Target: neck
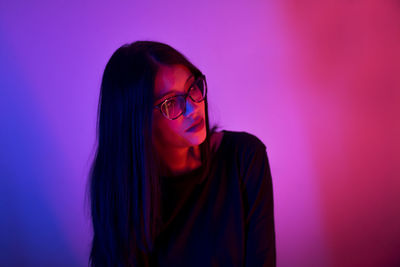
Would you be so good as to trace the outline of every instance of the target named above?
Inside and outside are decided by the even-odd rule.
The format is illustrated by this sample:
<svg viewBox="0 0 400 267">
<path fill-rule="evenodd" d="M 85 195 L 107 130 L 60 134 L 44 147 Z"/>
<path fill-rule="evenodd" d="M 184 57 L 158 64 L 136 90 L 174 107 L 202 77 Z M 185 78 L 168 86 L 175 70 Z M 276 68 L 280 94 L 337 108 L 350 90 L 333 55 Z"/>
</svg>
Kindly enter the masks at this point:
<svg viewBox="0 0 400 267">
<path fill-rule="evenodd" d="M 175 148 L 169 148 L 167 149 L 159 147 L 157 148 L 157 152 L 160 158 L 161 164 L 162 169 L 164 174 L 168 176 L 173 175 L 178 175 L 187 172 L 200 166 L 201 164 L 200 146 L 191 146 L 193 147 Z"/>
</svg>

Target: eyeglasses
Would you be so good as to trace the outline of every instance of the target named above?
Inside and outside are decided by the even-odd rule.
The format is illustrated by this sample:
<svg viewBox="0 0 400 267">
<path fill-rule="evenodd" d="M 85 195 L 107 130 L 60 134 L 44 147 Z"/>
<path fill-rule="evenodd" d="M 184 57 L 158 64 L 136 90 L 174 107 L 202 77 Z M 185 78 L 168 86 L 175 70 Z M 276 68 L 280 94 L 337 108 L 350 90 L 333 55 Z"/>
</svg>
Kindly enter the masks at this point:
<svg viewBox="0 0 400 267">
<path fill-rule="evenodd" d="M 201 74 L 194 82 L 189 88 L 187 93 L 180 95 L 176 95 L 168 98 L 163 101 L 159 104 L 153 107 L 159 109 L 162 114 L 169 120 L 174 120 L 183 114 L 186 110 L 186 100 L 188 95 L 193 102 L 198 103 L 202 102 L 206 96 L 207 90 L 207 86 L 205 76 Z"/>
</svg>

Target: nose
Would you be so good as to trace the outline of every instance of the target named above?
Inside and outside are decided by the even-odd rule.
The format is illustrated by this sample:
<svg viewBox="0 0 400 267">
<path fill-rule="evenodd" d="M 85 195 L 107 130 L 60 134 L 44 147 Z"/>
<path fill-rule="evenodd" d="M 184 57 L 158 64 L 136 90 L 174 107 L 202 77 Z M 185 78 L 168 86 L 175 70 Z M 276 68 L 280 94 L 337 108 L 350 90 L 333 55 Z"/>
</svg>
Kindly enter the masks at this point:
<svg viewBox="0 0 400 267">
<path fill-rule="evenodd" d="M 186 107 L 184 115 L 187 117 L 189 117 L 196 109 L 196 107 L 198 103 L 196 103 L 189 97 L 187 97 L 186 100 Z"/>
</svg>

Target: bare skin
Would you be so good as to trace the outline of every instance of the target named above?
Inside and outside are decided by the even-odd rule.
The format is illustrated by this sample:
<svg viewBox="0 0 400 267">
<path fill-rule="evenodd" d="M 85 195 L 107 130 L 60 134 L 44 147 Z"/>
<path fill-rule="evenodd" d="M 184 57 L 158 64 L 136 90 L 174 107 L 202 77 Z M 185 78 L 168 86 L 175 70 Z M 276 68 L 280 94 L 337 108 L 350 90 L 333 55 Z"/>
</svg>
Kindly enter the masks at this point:
<svg viewBox="0 0 400 267">
<path fill-rule="evenodd" d="M 169 120 L 162 115 L 159 110 L 154 109 L 153 139 L 153 143 L 161 162 L 163 171 L 167 175 L 178 175 L 194 169 L 201 165 L 200 144 L 204 142 L 206 138 L 205 115 L 205 106 L 204 101 L 200 102 L 195 102 L 188 98 L 186 99 L 186 111 L 177 118 L 173 120 Z M 187 92 L 195 79 L 194 75 L 183 65 L 172 65 L 168 66 L 164 65 L 159 68 L 155 81 L 154 93 L 155 95 L 155 106 L 168 97 Z M 211 142 L 213 147 L 218 147 L 221 137 L 219 133 L 211 136 Z M 203 127 L 195 131 L 187 130 L 198 121 L 202 121 Z"/>
<path fill-rule="evenodd" d="M 200 153 L 199 146 L 196 146 L 185 149 L 178 149 L 175 151 L 168 150 L 168 151 L 162 149 L 158 150 L 160 156 L 163 163 L 163 167 L 166 169 L 167 175 L 177 175 L 185 173 L 197 168 L 200 167 L 201 163 Z M 223 132 L 215 132 L 211 137 L 211 143 L 212 151 L 217 151 L 222 140 Z"/>
<path fill-rule="evenodd" d="M 171 175 L 177 175 L 185 173 L 200 166 L 201 165 L 199 145 L 195 147 L 183 148 L 170 150 L 160 149 L 157 150 L 163 166 L 163 168 L 168 176 Z"/>
</svg>

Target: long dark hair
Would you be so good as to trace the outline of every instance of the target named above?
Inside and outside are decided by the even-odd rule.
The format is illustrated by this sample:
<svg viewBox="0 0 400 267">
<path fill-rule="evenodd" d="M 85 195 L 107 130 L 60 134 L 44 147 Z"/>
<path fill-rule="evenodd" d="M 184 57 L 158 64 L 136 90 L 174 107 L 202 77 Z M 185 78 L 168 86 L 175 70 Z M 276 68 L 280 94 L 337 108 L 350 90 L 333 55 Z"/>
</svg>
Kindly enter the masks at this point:
<svg viewBox="0 0 400 267">
<path fill-rule="evenodd" d="M 151 266 L 151 254 L 154 248 L 156 238 L 160 231 L 161 217 L 161 209 L 160 166 L 152 144 L 152 120 L 154 96 L 154 81 L 160 65 L 182 64 L 194 75 L 202 75 L 201 71 L 179 52 L 167 44 L 151 41 L 137 41 L 122 46 L 115 51 L 106 65 L 102 79 L 97 114 L 97 123 L 96 150 L 89 174 L 90 205 L 93 228 L 93 238 L 89 261 L 90 266 Z M 209 166 L 211 156 L 210 139 L 211 133 L 215 131 L 216 127 L 210 130 L 209 126 L 208 105 L 206 97 L 205 104 L 206 127 L 207 135 L 206 139 L 200 146 L 202 164 Z"/>
</svg>

